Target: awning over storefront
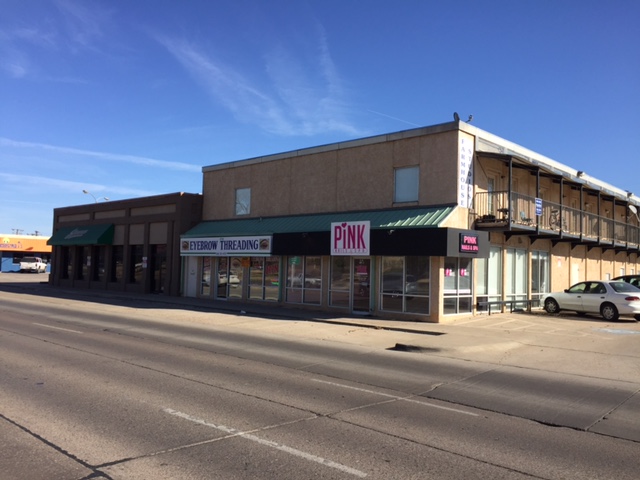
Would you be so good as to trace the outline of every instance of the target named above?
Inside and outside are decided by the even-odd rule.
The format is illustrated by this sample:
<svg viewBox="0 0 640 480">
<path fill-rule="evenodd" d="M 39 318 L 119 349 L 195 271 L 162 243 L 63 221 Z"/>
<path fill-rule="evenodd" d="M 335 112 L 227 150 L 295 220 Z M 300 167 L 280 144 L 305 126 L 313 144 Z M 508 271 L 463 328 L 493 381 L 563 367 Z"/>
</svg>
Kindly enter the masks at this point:
<svg viewBox="0 0 640 480">
<path fill-rule="evenodd" d="M 331 222 L 346 222 L 369 221 L 371 229 L 422 228 L 437 228 L 454 210 L 456 206 L 433 207 L 408 209 L 395 209 L 371 211 L 337 213 L 261 218 L 240 219 L 202 222 L 181 236 L 183 238 L 271 235 L 284 233 L 323 232 L 330 232 Z"/>
<path fill-rule="evenodd" d="M 114 228 L 113 224 L 99 224 L 95 225 L 68 227 L 64 227 L 55 232 L 52 237 L 48 240 L 47 244 L 57 246 L 88 245 L 109 245 L 113 244 Z"/>
</svg>

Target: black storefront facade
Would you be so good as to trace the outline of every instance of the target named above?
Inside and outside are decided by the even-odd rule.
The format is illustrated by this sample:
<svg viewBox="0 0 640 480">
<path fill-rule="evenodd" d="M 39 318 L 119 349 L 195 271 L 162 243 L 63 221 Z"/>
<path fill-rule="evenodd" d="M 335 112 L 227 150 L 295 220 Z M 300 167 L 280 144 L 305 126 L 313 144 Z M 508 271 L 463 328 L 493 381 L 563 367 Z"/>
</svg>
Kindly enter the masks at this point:
<svg viewBox="0 0 640 480">
<path fill-rule="evenodd" d="M 180 253 L 183 259 L 183 289 L 184 295 L 230 301 L 263 302 L 349 314 L 361 314 L 387 318 L 410 319 L 438 322 L 444 315 L 473 312 L 473 278 L 474 262 L 489 256 L 489 233 L 448 227 L 447 222 L 457 206 L 432 207 L 213 221 L 204 222 L 182 235 Z"/>
</svg>

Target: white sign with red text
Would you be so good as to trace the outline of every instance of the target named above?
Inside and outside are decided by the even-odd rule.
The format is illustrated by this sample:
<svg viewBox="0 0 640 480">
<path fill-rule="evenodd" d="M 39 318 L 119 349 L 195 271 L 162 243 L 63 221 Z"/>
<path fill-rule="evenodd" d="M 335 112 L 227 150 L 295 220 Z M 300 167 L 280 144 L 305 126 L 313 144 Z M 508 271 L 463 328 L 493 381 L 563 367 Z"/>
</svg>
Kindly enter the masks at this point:
<svg viewBox="0 0 640 480">
<path fill-rule="evenodd" d="M 370 221 L 360 221 L 358 222 L 340 222 L 331 224 L 331 255 L 369 255 L 370 249 Z"/>
</svg>

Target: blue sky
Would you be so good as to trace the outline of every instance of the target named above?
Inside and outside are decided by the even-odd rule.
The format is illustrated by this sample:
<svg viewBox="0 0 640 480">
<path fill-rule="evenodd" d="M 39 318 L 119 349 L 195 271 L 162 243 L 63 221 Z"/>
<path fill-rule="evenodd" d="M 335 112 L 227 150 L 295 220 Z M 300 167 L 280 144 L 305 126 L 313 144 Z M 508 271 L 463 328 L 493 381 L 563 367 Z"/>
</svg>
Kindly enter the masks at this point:
<svg viewBox="0 0 640 480">
<path fill-rule="evenodd" d="M 629 0 L 472 0 L 444 1 L 314 0 L 0 0 L 0 233 L 51 234 L 54 208 L 86 203 L 176 192 L 201 193 L 203 166 L 451 121 L 456 110 L 464 120 L 472 113 L 474 125 L 640 196 L 640 2 Z"/>
</svg>

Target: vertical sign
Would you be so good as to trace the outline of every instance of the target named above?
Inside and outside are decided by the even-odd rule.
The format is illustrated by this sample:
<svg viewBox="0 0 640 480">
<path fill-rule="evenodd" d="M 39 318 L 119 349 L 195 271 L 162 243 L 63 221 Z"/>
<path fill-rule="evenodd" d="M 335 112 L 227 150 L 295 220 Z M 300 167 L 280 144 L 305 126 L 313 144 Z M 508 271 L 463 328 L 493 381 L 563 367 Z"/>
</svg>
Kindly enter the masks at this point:
<svg viewBox="0 0 640 480">
<path fill-rule="evenodd" d="M 361 221 L 359 222 L 340 222 L 331 224 L 331 255 L 369 255 L 370 249 L 370 221 Z"/>
<path fill-rule="evenodd" d="M 459 166 L 458 205 L 465 208 L 472 208 L 473 202 L 473 140 L 464 137 L 460 139 L 459 154 Z"/>
<path fill-rule="evenodd" d="M 541 216 L 542 214 L 542 199 L 540 198 L 535 198 L 535 202 L 536 216 Z"/>
</svg>

